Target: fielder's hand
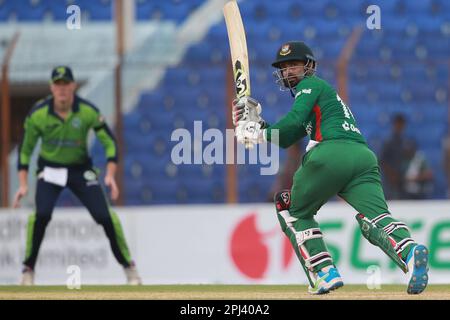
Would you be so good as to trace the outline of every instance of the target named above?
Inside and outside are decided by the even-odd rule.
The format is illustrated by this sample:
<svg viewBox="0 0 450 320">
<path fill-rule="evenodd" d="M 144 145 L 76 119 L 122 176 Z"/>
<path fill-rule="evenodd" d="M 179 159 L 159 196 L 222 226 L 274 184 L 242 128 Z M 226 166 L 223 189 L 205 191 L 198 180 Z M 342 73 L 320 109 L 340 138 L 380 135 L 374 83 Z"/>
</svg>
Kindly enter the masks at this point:
<svg viewBox="0 0 450 320">
<path fill-rule="evenodd" d="M 255 121 L 248 121 L 246 122 L 242 122 L 236 127 L 235 132 L 236 138 L 238 142 L 244 144 L 247 149 L 251 149 L 254 145 L 265 141 L 265 132 L 264 134 L 265 129 L 262 129 L 260 124 Z"/>
<path fill-rule="evenodd" d="M 106 175 L 104 181 L 106 186 L 110 188 L 111 190 L 111 199 L 115 201 L 118 198 L 119 194 L 119 190 L 117 185 L 113 176 Z"/>
<path fill-rule="evenodd" d="M 13 208 L 17 208 L 20 207 L 20 201 L 28 192 L 28 186 L 26 185 L 22 185 L 24 186 L 20 186 L 15 195 L 13 203 Z"/>
<path fill-rule="evenodd" d="M 239 99 L 235 99 L 233 102 L 232 109 L 232 116 L 233 124 L 236 128 L 241 122 L 253 121 L 258 122 L 263 126 L 264 121 L 260 116 L 262 109 L 260 103 L 256 100 L 247 96 L 245 96 Z"/>
</svg>

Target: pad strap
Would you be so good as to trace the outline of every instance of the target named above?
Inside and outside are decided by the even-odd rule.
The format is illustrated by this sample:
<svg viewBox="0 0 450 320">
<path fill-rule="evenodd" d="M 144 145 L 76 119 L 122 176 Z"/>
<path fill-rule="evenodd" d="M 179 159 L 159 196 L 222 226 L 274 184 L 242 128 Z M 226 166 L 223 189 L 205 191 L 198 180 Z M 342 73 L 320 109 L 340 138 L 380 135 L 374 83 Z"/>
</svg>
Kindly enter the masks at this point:
<svg viewBox="0 0 450 320">
<path fill-rule="evenodd" d="M 395 250 L 397 254 L 401 254 L 402 251 L 410 244 L 414 243 L 414 240 L 411 238 L 406 238 L 402 240 L 395 245 L 394 250 Z"/>
<path fill-rule="evenodd" d="M 391 217 L 391 214 L 389 213 L 385 213 L 383 214 L 382 214 L 378 216 L 371 220 L 371 223 L 376 225 L 378 222 L 388 217 Z"/>
<path fill-rule="evenodd" d="M 295 231 L 296 240 L 300 253 L 304 261 L 305 267 L 312 272 L 314 271 L 314 267 L 319 264 L 325 261 L 329 260 L 333 260 L 328 252 L 321 252 L 313 256 L 310 256 L 309 252 L 304 243 L 309 240 L 321 238 L 323 237 L 322 233 L 319 228 L 312 228 L 302 231 Z"/>
<path fill-rule="evenodd" d="M 394 232 L 395 230 L 400 229 L 405 229 L 409 231 L 409 229 L 405 223 L 401 222 L 392 222 L 382 229 L 388 234 L 388 235 Z"/>
<path fill-rule="evenodd" d="M 332 261 L 332 257 L 331 256 L 328 252 L 321 252 L 307 259 L 305 259 L 305 265 L 308 269 L 312 270 L 315 266 L 320 264 L 323 262 L 328 261 Z"/>
<path fill-rule="evenodd" d="M 295 232 L 297 244 L 300 246 L 301 245 L 305 242 L 312 239 L 321 238 L 323 237 L 322 233 L 319 228 L 312 228 L 302 231 L 297 231 Z"/>
</svg>

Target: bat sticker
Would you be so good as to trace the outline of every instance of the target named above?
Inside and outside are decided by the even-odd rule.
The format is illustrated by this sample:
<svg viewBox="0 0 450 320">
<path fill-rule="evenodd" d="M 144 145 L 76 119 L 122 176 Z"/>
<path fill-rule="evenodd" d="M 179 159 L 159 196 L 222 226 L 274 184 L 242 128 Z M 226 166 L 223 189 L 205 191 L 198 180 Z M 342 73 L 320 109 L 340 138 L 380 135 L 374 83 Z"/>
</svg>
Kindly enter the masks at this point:
<svg viewBox="0 0 450 320">
<path fill-rule="evenodd" d="M 243 67 L 240 61 L 238 59 L 235 64 L 235 76 L 236 96 L 239 98 L 245 95 L 248 91 L 248 86 L 246 77 L 246 73 L 244 72 Z"/>
</svg>

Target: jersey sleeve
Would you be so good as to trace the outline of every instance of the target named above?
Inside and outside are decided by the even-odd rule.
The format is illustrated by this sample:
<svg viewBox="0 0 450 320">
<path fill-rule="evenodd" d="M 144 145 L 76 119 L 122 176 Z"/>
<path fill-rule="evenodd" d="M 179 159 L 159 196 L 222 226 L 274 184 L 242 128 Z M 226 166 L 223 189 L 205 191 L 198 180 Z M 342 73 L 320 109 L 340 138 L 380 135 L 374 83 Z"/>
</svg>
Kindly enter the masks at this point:
<svg viewBox="0 0 450 320">
<path fill-rule="evenodd" d="M 18 170 L 28 170 L 30 161 L 33 151 L 40 136 L 40 131 L 36 124 L 35 124 L 33 119 L 31 115 L 28 115 L 25 120 L 24 127 L 24 134 L 23 139 L 19 147 L 18 164 Z"/>
<path fill-rule="evenodd" d="M 308 78 L 301 81 L 297 87 L 297 92 L 294 103 L 291 109 L 281 120 L 267 128 L 266 133 L 266 137 L 267 141 L 272 141 L 272 137 L 275 132 L 274 130 L 278 130 L 279 145 L 284 148 L 288 147 L 303 137 L 307 135 L 304 125 L 318 99 L 322 89 L 314 80 Z"/>
<path fill-rule="evenodd" d="M 266 137 L 267 141 L 269 141 L 273 143 L 277 143 L 281 148 L 287 148 L 296 142 L 300 139 L 307 135 L 305 128 L 301 125 L 297 125 L 295 122 L 287 121 L 283 123 L 282 127 L 276 127 L 281 121 L 289 115 L 287 115 L 273 126 L 269 126 L 266 130 Z"/>
<path fill-rule="evenodd" d="M 95 132 L 96 136 L 104 147 L 107 161 L 118 162 L 118 150 L 116 141 L 114 136 L 112 132 L 105 121 L 104 117 L 100 113 L 96 113 L 94 122 L 92 126 Z"/>
</svg>

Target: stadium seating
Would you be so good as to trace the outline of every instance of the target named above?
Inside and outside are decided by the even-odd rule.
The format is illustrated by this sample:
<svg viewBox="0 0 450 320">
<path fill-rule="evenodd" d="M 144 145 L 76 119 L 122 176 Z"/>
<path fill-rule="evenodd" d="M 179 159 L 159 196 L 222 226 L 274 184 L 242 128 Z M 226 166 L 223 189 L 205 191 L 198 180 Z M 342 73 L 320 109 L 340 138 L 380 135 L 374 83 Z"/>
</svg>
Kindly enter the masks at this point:
<svg viewBox="0 0 450 320">
<path fill-rule="evenodd" d="M 373 41 L 368 37 L 363 37 L 356 50 L 357 60 L 361 65 L 367 64 L 367 58 L 379 58 L 385 61 L 381 61 L 375 66 L 366 68 L 366 74 L 358 73 L 356 69 L 350 70 L 350 101 L 355 113 L 362 115 L 358 119 L 363 132 L 373 132 L 371 120 L 381 113 L 387 114 L 389 119 L 394 113 L 402 113 L 406 115 L 408 120 L 408 133 L 416 139 L 420 149 L 424 151 L 428 161 L 435 173 L 435 189 L 433 197 L 437 198 L 444 197 L 446 188 L 442 165 L 442 156 L 441 140 L 447 134 L 448 124 L 448 92 L 444 87 L 448 80 L 448 69 L 443 62 L 448 58 L 448 23 L 448 14 L 443 11 L 433 14 L 431 5 L 438 2 L 429 1 L 409 2 L 396 2 L 405 6 L 402 10 L 408 13 L 408 18 L 399 18 L 395 16 L 384 15 L 382 36 L 378 37 L 378 41 Z M 364 95 L 364 86 L 368 91 L 376 93 L 379 97 L 376 109 L 371 108 L 371 103 Z M 391 130 L 388 122 L 384 124 L 378 123 L 385 130 Z M 372 33 L 367 29 L 364 33 Z M 440 62 L 440 68 L 435 66 Z"/>
<path fill-rule="evenodd" d="M 369 30 L 365 28 L 349 65 L 348 74 L 349 105 L 358 121 L 358 125 L 373 149 L 378 152 L 390 132 L 392 114 L 404 113 L 408 121 L 407 133 L 416 139 L 420 148 L 425 154 L 435 174 L 434 198 L 444 198 L 447 188 L 443 173 L 441 141 L 448 131 L 448 64 L 450 25 L 450 1 L 439 0 L 408 1 L 404 0 L 379 0 L 378 4 L 382 10 L 382 30 Z M 229 115 L 226 104 L 227 71 L 230 67 L 227 34 L 223 20 L 211 28 L 203 40 L 189 48 L 180 64 L 169 69 L 156 89 L 142 93 L 135 109 L 124 116 L 125 148 L 125 202 L 130 205 L 180 203 L 212 203 L 225 201 L 225 184 L 226 170 L 224 165 L 188 165 L 174 166 L 169 155 L 177 141 L 170 141 L 174 129 L 185 128 L 192 132 L 196 120 L 203 120 L 203 130 L 210 128 L 225 130 L 226 119 Z M 336 61 L 352 29 L 357 26 L 365 26 L 367 15 L 365 10 L 370 2 L 361 0 L 342 1 L 320 0 L 298 3 L 294 1 L 244 0 L 239 3 L 244 17 L 251 64 L 252 94 L 262 102 L 266 120 L 272 123 L 289 110 L 292 99 L 288 92 L 280 92 L 273 81 L 271 63 L 276 51 L 283 42 L 300 38 L 310 44 L 319 60 L 318 75 L 336 85 Z M 56 20 L 65 20 L 66 3 L 79 4 L 92 20 L 111 20 L 112 14 L 109 0 L 74 1 L 20 0 L 14 1 L 0 1 L 0 22 L 15 18 L 21 21 L 41 20 L 50 17 Z M 138 0 L 136 6 L 137 20 L 166 19 L 182 22 L 203 0 L 182 1 L 178 0 L 164 1 Z M 260 165 L 239 165 L 239 200 L 243 202 L 266 201 L 275 177 L 259 175 Z M 102 154 L 101 148 L 96 143 L 92 153 Z M 282 153 L 281 164 L 286 155 Z"/>
<path fill-rule="evenodd" d="M 47 20 L 54 21 L 64 21 L 69 16 L 66 11 L 69 5 L 79 5 L 83 18 L 96 21 L 107 21 L 113 18 L 112 0 L 61 0 L 57 1 L 53 0 L 4 0 L 0 2 L 0 22 L 4 22 L 12 20 L 22 22 L 27 22 Z M 165 1 L 143 0 L 137 0 L 135 5 L 136 15 L 136 19 L 143 21 L 153 19 L 167 19 L 180 23 L 194 10 L 205 1 L 203 0 L 169 0 Z"/>
<path fill-rule="evenodd" d="M 349 104 L 358 120 L 359 125 L 374 150 L 380 151 L 383 141 L 389 136 L 391 116 L 396 113 L 405 113 L 409 122 L 407 132 L 417 140 L 420 149 L 424 151 L 436 177 L 434 197 L 444 197 L 445 187 L 442 171 L 440 142 L 447 130 L 447 107 L 448 99 L 444 85 L 448 80 L 448 68 L 436 67 L 437 60 L 429 64 L 429 58 L 440 59 L 448 56 L 448 32 L 444 24 L 449 20 L 442 11 L 435 11 L 436 2 L 383 1 L 379 4 L 385 9 L 382 31 L 365 30 L 349 68 Z M 206 166 L 188 165 L 170 168 L 170 158 L 155 155 L 141 158 L 138 154 L 152 143 L 155 137 L 140 136 L 133 138 L 133 132 L 139 129 L 142 117 L 147 116 L 152 124 L 152 134 L 167 140 L 176 125 L 173 120 L 176 114 L 178 125 L 192 131 L 194 120 L 204 120 L 208 127 L 208 118 L 215 114 L 219 130 L 224 130 L 226 115 L 224 110 L 228 48 L 225 25 L 221 23 L 212 27 L 202 42 L 189 48 L 181 64 L 169 70 L 159 87 L 155 91 L 143 93 L 135 111 L 126 117 L 128 159 L 140 164 L 134 174 L 127 173 L 127 203 L 133 204 L 219 202 L 224 200 L 225 171 L 223 165 L 211 165 L 209 170 L 215 174 L 202 175 L 202 169 Z M 334 84 L 336 80 L 335 62 L 352 28 L 366 22 L 360 18 L 365 13 L 366 3 L 362 1 L 352 1 L 352 7 L 348 3 L 323 0 L 306 3 L 299 6 L 286 1 L 277 2 L 265 1 L 242 1 L 240 7 L 245 20 L 251 63 L 252 94 L 263 102 L 265 119 L 273 122 L 288 110 L 291 99 L 288 93 L 279 93 L 271 74 L 270 63 L 277 49 L 284 40 L 303 39 L 310 43 L 319 58 L 319 74 Z M 262 176 L 259 172 L 261 165 L 239 165 L 239 201 L 244 202 L 266 201 L 269 197 L 270 188 L 274 181 L 274 176 Z M 200 107 L 201 96 L 205 91 L 209 94 Z M 438 2 L 441 7 L 448 5 L 443 2 Z M 403 11 L 406 17 L 397 17 Z M 282 153 L 281 165 L 286 156 Z M 358 5 L 361 10 L 354 10 Z"/>
</svg>

